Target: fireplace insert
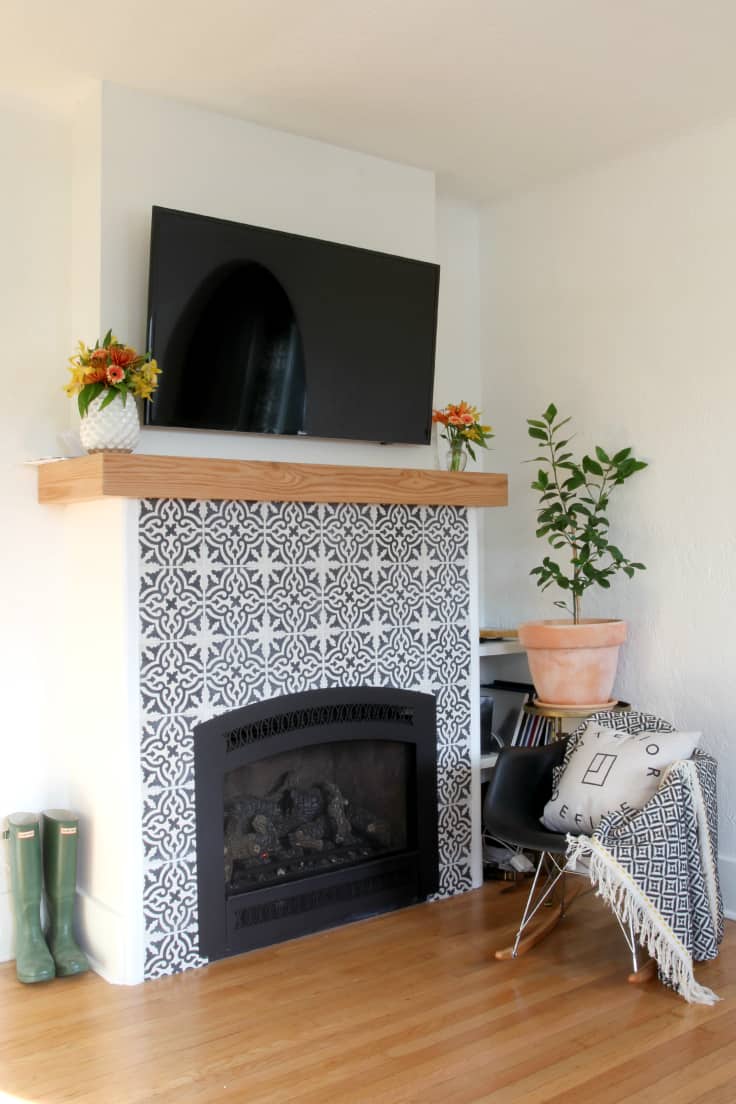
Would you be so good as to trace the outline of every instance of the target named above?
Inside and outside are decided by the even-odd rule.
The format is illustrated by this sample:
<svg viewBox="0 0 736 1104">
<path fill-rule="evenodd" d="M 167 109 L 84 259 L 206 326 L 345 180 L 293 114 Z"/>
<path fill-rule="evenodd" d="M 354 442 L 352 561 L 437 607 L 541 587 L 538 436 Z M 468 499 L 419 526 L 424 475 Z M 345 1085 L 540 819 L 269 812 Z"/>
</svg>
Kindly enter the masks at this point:
<svg viewBox="0 0 736 1104">
<path fill-rule="evenodd" d="M 313 691 L 280 697 L 234 711 L 198 726 L 194 731 L 200 953 L 215 959 L 426 899 L 438 887 L 436 743 L 435 699 L 430 695 L 388 688 L 363 687 Z"/>
</svg>

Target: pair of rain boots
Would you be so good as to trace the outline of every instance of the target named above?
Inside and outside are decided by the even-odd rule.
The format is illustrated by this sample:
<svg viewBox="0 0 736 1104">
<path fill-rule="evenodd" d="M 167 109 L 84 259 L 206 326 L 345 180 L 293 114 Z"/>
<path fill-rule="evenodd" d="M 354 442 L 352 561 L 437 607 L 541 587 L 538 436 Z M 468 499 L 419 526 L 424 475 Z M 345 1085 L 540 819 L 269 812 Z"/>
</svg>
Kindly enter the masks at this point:
<svg viewBox="0 0 736 1104">
<path fill-rule="evenodd" d="M 43 878 L 42 864 L 41 824 L 38 815 L 30 813 L 14 813 L 8 817 L 8 836 L 10 849 L 11 883 L 14 898 L 16 939 L 16 972 L 20 982 L 33 983 L 83 973 L 89 969 L 89 961 L 73 937 L 73 916 L 76 888 L 78 817 L 66 810 L 48 810 L 42 814 L 43 826 Z M 41 904 L 42 880 L 46 893 L 48 924 L 45 938 L 41 926 Z"/>
</svg>

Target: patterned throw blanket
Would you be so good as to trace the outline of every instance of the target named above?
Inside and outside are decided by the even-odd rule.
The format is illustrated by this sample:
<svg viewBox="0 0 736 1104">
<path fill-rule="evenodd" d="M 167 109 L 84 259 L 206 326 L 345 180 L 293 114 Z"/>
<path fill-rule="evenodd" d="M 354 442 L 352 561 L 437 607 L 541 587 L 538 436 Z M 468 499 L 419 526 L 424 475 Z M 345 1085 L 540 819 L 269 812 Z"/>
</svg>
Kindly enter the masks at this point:
<svg viewBox="0 0 736 1104">
<path fill-rule="evenodd" d="M 608 902 L 625 928 L 631 919 L 636 937 L 658 964 L 660 980 L 690 1002 L 711 1004 L 720 999 L 709 989 L 699 984 L 693 976 L 693 962 L 716 958 L 723 933 L 723 913 L 717 866 L 717 806 L 716 785 L 717 765 L 714 758 L 696 749 L 691 760 L 678 760 L 665 772 L 657 791 L 642 810 L 627 818 L 619 812 L 607 814 L 591 836 L 568 836 L 568 869 L 574 870 L 581 859 L 599 896 Z M 672 731 L 671 725 L 651 715 L 602 712 L 590 719 L 608 727 L 635 732 L 647 730 Z M 583 730 L 583 724 L 570 736 L 561 770 L 563 770 Z"/>
</svg>

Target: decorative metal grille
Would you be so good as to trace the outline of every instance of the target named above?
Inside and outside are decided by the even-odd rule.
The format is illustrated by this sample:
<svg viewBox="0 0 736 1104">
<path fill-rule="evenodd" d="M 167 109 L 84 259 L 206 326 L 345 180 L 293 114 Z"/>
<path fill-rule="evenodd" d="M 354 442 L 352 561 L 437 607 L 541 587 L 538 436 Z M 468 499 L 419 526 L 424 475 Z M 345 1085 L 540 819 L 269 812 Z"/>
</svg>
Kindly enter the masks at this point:
<svg viewBox="0 0 736 1104">
<path fill-rule="evenodd" d="M 376 703 L 347 703 L 318 707 L 306 708 L 271 716 L 233 730 L 224 734 L 225 750 L 229 753 L 251 744 L 290 732 L 321 726 L 362 723 L 382 723 L 414 726 L 414 709 L 410 707 Z"/>
<path fill-rule="evenodd" d="M 405 864 L 396 869 L 360 879 L 293 896 L 281 898 L 268 903 L 234 910 L 234 932 L 254 925 L 266 923 L 307 912 L 333 904 L 361 898 L 377 893 L 398 888 L 411 882 L 414 872 L 411 864 Z"/>
</svg>

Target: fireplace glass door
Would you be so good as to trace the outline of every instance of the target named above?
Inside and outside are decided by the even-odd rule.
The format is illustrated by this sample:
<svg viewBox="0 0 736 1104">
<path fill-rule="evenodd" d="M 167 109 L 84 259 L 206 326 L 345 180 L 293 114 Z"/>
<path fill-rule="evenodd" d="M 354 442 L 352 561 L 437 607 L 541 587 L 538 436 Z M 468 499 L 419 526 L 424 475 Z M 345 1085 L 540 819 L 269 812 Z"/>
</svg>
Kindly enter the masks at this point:
<svg viewBox="0 0 736 1104">
<path fill-rule="evenodd" d="M 224 773 L 224 875 L 226 896 L 230 897 L 395 854 L 417 846 L 411 835 L 415 745 L 396 741 L 355 739 L 307 746 L 257 760 Z"/>
</svg>

